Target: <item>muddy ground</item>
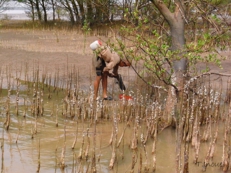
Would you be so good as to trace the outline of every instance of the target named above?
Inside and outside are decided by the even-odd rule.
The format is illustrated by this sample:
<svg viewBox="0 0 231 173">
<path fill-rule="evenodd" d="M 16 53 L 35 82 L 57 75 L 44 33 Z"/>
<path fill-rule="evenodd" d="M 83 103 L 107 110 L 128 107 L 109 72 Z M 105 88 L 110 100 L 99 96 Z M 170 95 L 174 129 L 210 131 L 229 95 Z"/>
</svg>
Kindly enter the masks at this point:
<svg viewBox="0 0 231 173">
<path fill-rule="evenodd" d="M 11 75 L 15 77 L 19 77 L 23 79 L 23 74 L 28 73 L 24 71 L 32 72 L 39 67 L 40 74 L 45 73 L 50 75 L 54 75 L 58 73 L 61 78 L 68 78 L 68 71 L 78 71 L 79 75 L 79 83 L 81 88 L 86 88 L 91 85 L 95 76 L 94 69 L 92 66 L 92 62 L 93 54 L 88 45 L 96 39 L 100 39 L 106 41 L 106 37 L 96 35 L 94 36 L 85 36 L 80 30 L 68 30 L 64 29 L 60 30 L 54 29 L 55 30 L 43 29 L 10 29 L 0 28 L 0 62 L 1 73 L 7 76 Z M 229 50 L 222 53 L 228 59 L 224 61 L 222 63 L 223 70 L 212 65 L 211 67 L 213 72 L 218 72 L 231 74 L 231 60 Z M 123 76 L 125 84 L 129 87 L 129 84 L 136 79 L 136 75 L 132 68 L 121 68 L 119 71 Z M 109 79 L 109 87 L 115 82 L 114 79 Z"/>
<path fill-rule="evenodd" d="M 32 74 L 38 68 L 41 74 L 45 73 L 52 76 L 59 73 L 60 78 L 68 78 L 68 74 L 72 71 L 73 73 L 78 71 L 79 75 L 79 86 L 84 90 L 94 83 L 95 72 L 92 64 L 93 52 L 89 47 L 90 43 L 98 39 L 105 41 L 108 40 L 104 37 L 100 36 L 86 36 L 76 30 L 64 30 L 30 29 L 0 29 L 0 67 L 2 76 L 12 76 L 24 79 L 25 73 Z M 129 87 L 128 84 L 130 83 L 131 77 L 134 79 L 135 74 L 132 68 L 126 68 L 128 67 L 119 69 L 119 73 L 123 76 L 125 84 Z M 114 78 L 109 78 L 109 90 L 115 82 Z M 7 88 L 7 82 L 4 82 L 3 87 Z"/>
</svg>

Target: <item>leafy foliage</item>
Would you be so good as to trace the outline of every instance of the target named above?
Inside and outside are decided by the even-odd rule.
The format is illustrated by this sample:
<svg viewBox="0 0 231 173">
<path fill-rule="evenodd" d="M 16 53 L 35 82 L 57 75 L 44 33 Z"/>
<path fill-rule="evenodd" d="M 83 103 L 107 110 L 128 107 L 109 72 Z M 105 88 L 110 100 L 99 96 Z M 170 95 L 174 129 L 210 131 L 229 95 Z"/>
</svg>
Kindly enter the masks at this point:
<svg viewBox="0 0 231 173">
<path fill-rule="evenodd" d="M 150 4 L 138 10 L 130 11 L 126 9 L 125 17 L 126 23 L 121 27 L 120 36 L 117 38 L 118 46 L 114 49 L 121 50 L 121 55 L 128 58 L 135 63 L 142 62 L 148 72 L 155 75 L 155 76 L 166 84 L 171 84 L 170 77 L 173 72 L 173 62 L 182 58 L 179 54 L 189 60 L 189 64 L 192 68 L 198 63 L 214 63 L 221 67 L 221 60 L 225 57 L 221 57 L 220 52 L 228 47 L 230 40 L 226 35 L 230 35 L 230 29 L 227 24 L 226 20 L 223 16 L 222 5 L 218 6 L 222 1 L 199 1 L 193 0 L 184 5 L 185 13 L 181 13 L 185 21 L 185 35 L 186 43 L 183 50 L 177 51 L 170 51 L 171 41 L 171 34 L 169 25 L 154 5 Z M 166 2 L 172 10 L 177 7 L 176 5 L 167 0 Z"/>
</svg>

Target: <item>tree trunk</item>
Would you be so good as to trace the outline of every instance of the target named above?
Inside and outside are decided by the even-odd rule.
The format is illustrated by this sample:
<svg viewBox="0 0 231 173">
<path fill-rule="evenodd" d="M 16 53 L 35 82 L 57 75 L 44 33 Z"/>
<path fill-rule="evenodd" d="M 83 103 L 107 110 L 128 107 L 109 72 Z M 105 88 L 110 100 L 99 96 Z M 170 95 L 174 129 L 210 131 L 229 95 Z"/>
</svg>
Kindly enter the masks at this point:
<svg viewBox="0 0 231 173">
<path fill-rule="evenodd" d="M 81 17 L 81 21 L 82 27 L 84 25 L 85 15 L 83 1 L 81 0 L 77 0 L 79 7 Z"/>
<path fill-rule="evenodd" d="M 39 0 L 36 0 L 35 5 L 36 11 L 37 9 L 38 20 L 41 21 L 42 21 L 42 17 L 39 5 Z"/>
<path fill-rule="evenodd" d="M 93 15 L 92 2 L 91 0 L 86 0 L 87 2 L 87 21 L 90 27 L 92 25 L 93 19 Z"/>
<path fill-rule="evenodd" d="M 41 5 L 43 10 L 44 18 L 44 22 L 47 23 L 47 14 L 46 5 L 44 0 L 42 0 L 41 3 Z"/>
<path fill-rule="evenodd" d="M 99 0 L 96 0 L 95 3 L 95 12 L 94 19 L 95 23 L 98 23 L 102 21 L 102 10 L 101 12 L 102 9 L 101 4 Z"/>
<path fill-rule="evenodd" d="M 77 5 L 75 1 L 76 0 L 71 0 L 72 5 L 74 12 L 76 20 L 76 22 L 79 21 L 80 17 L 79 18 L 79 13 Z"/>
<path fill-rule="evenodd" d="M 184 33 L 185 27 L 184 14 L 184 10 L 178 0 L 175 0 L 176 5 L 175 12 L 171 13 L 170 11 L 164 3 L 165 2 L 154 0 L 156 1 L 152 1 L 156 6 L 164 17 L 168 23 L 170 28 L 171 34 L 171 44 L 170 51 L 172 51 L 174 56 L 173 66 L 173 73 L 171 79 L 171 81 L 175 88 L 171 86 L 169 88 L 167 101 L 166 102 L 165 115 L 168 121 L 168 126 L 174 122 L 176 124 L 177 141 L 176 148 L 176 173 L 180 172 L 182 171 L 181 156 L 182 131 L 184 123 L 181 117 L 182 115 L 181 108 L 184 101 L 183 93 L 185 78 L 187 71 L 188 66 L 187 58 L 184 57 L 184 50 L 185 42 Z M 185 162 L 184 168 L 184 172 L 188 172 L 188 162 Z M 173 120 L 174 117 L 174 121 Z"/>
<path fill-rule="evenodd" d="M 164 17 L 168 23 L 170 28 L 171 34 L 171 46 L 170 50 L 174 52 L 175 52 L 175 60 L 173 63 L 173 67 L 172 84 L 177 87 L 175 88 L 174 88 L 170 86 L 167 99 L 166 104 L 167 105 L 165 111 L 165 116 L 168 117 L 168 124 L 172 124 L 173 116 L 176 116 L 177 112 L 177 103 L 181 98 L 183 90 L 185 79 L 185 75 L 187 71 L 187 64 L 188 66 L 187 60 L 184 56 L 184 50 L 185 40 L 184 35 L 185 25 L 184 16 L 182 8 L 180 8 L 180 3 L 176 5 L 175 13 L 171 13 L 170 11 L 164 3 L 156 0 L 157 1 L 152 1 L 153 3 L 158 9 Z"/>
<path fill-rule="evenodd" d="M 75 23 L 75 19 L 74 16 L 73 11 L 69 2 L 69 0 L 65 0 L 66 6 L 67 11 L 68 10 L 71 23 L 74 24 Z"/>
<path fill-rule="evenodd" d="M 173 67 L 174 73 L 173 71 L 172 81 L 175 86 L 177 86 L 177 91 L 175 91 L 175 88 L 171 87 L 170 86 L 167 102 L 172 101 L 174 102 L 170 103 L 167 103 L 167 105 L 171 105 L 172 106 L 168 106 L 170 110 L 166 109 L 166 114 L 167 112 L 168 116 L 173 116 L 170 113 L 178 114 L 176 109 L 175 111 L 174 109 L 178 101 L 181 99 L 185 80 L 185 75 L 187 71 L 187 59 L 183 57 L 185 41 L 184 34 L 184 21 L 180 11 L 176 10 L 175 14 L 174 12 L 174 17 L 169 22 L 170 29 L 171 33 L 171 51 L 177 51 L 175 59 L 176 59 L 173 63 Z M 170 122 L 168 123 L 172 123 L 172 119 L 170 118 L 169 117 Z"/>
<path fill-rule="evenodd" d="M 25 3 L 30 7 L 31 11 L 31 16 L 33 23 L 35 20 L 35 12 L 33 0 L 29 0 L 29 1 Z"/>
<path fill-rule="evenodd" d="M 55 17 L 57 16 L 55 16 L 56 6 L 56 1 L 52 0 L 51 0 L 52 10 L 53 17 L 53 21 L 57 20 L 56 19 Z"/>
</svg>

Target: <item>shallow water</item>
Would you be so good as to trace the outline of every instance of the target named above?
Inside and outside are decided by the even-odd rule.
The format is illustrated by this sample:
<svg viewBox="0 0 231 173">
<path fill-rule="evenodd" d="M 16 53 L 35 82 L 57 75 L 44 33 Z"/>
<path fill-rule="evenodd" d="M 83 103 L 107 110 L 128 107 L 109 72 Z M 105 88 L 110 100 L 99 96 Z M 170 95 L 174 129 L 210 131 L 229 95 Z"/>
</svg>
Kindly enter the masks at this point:
<svg viewBox="0 0 231 173">
<path fill-rule="evenodd" d="M 139 105 L 135 105 L 134 111 L 140 111 L 140 115 L 136 112 L 133 113 L 138 116 L 125 123 L 123 120 L 120 109 L 124 102 L 119 100 L 104 102 L 102 106 L 106 106 L 103 117 L 88 101 L 89 97 L 88 92 L 83 91 L 79 92 L 78 100 L 66 100 L 70 103 L 75 102 L 74 110 L 75 115 L 73 117 L 70 112 L 70 107 L 65 111 L 66 90 L 58 89 L 54 92 L 51 92 L 52 97 L 48 100 L 48 88 L 42 90 L 29 83 L 22 84 L 23 88 L 17 97 L 17 93 L 13 88 L 12 91 L 1 89 L 0 106 L 0 125 L 1 155 L 1 172 L 9 173 L 20 172 L 37 172 L 48 173 L 59 172 L 63 173 L 76 172 L 92 172 L 94 165 L 91 163 L 96 163 L 96 172 L 105 173 L 117 172 L 122 173 L 141 170 L 144 172 L 152 172 L 153 160 L 153 155 L 152 151 L 153 143 L 153 138 L 149 138 L 145 146 L 140 143 L 142 134 L 144 137 L 147 133 L 146 119 L 143 115 L 142 108 L 146 105 L 142 102 L 140 110 Z M 159 131 L 157 138 L 156 151 L 156 173 L 176 172 L 176 129 L 170 128 Z M 215 150 L 214 158 L 208 162 L 205 167 L 204 161 L 209 148 L 210 141 L 201 143 L 199 158 L 196 164 L 193 163 L 194 155 L 194 150 L 190 144 L 189 165 L 189 172 L 203 172 L 216 173 L 223 172 L 221 169 L 224 129 L 224 122 L 219 123 L 219 133 Z M 115 147 L 116 159 L 113 169 L 109 168 L 109 166 L 113 151 L 113 146 L 116 146 L 124 130 L 125 133 L 119 147 Z M 32 110 L 42 99 L 43 111 L 43 115 L 34 113 Z M 137 133 L 138 145 L 137 149 L 131 149 L 131 145 L 134 134 L 136 126 Z M 4 124 L 7 118 L 7 107 L 10 106 L 10 125 L 8 131 Z M 214 136 L 214 130 L 217 124 L 213 124 L 210 132 L 210 136 Z M 113 132 L 117 131 L 117 136 L 113 136 L 113 140 L 111 146 L 109 143 Z M 92 110 L 96 110 L 97 120 L 91 114 Z M 89 146 L 88 158 L 85 157 L 85 152 Z M 83 152 L 82 159 L 79 158 L 81 147 Z M 18 115 L 16 113 L 16 107 L 18 103 L 19 108 Z M 60 165 L 61 160 L 65 166 L 63 170 Z M 73 150 L 72 147 L 76 136 L 76 143 Z M 37 96 L 33 96 L 35 88 L 37 91 Z M 82 112 L 78 113 L 81 108 Z M 151 100 L 147 102 L 155 102 Z M 203 131 L 202 127 L 201 136 Z"/>
<path fill-rule="evenodd" d="M 57 171 L 55 172 L 70 172 L 78 170 L 77 167 L 78 163 L 72 163 L 78 161 L 72 159 L 76 159 L 76 155 L 78 155 L 78 145 L 73 151 L 71 148 L 74 136 L 74 131 L 68 131 L 69 135 L 67 135 L 65 160 L 66 168 L 62 171 L 58 168 L 57 163 L 60 156 L 62 148 L 64 144 L 63 140 L 62 131 L 57 129 L 53 131 L 49 128 L 44 128 L 44 132 L 40 131 L 38 137 L 31 139 L 31 135 L 20 135 L 19 140 L 17 144 L 15 142 L 16 134 L 17 132 L 13 130 L 4 134 L 4 153 L 3 155 L 4 159 L 1 164 L 2 164 L 4 172 L 35 172 L 38 166 L 38 141 L 40 138 L 40 161 L 41 163 L 40 172 L 48 172 L 46 173 Z M 103 145 L 107 145 L 110 134 L 108 131 L 104 132 L 105 127 L 101 128 L 103 135 L 101 133 L 97 140 L 98 142 L 101 141 L 102 148 L 96 148 L 96 157 L 100 157 L 100 161 L 97 164 L 97 172 L 130 172 L 131 166 L 131 152 L 128 148 L 128 144 L 125 144 L 124 151 L 118 151 L 118 155 L 123 154 L 119 152 L 124 152 L 124 158 L 118 157 L 118 162 L 113 170 L 110 170 L 108 167 L 111 153 L 111 147 L 104 148 Z M 175 152 L 174 138 L 174 134 L 172 130 L 168 129 L 163 132 L 159 137 L 157 148 L 158 148 L 157 155 L 157 172 L 164 173 L 168 172 L 172 172 L 175 168 L 175 157 L 174 150 Z M 216 173 L 221 172 L 218 165 L 213 167 L 214 164 L 218 164 L 221 162 L 218 158 L 211 162 L 211 166 L 207 166 L 207 172 L 212 172 Z M 202 172 L 203 166 L 203 160 L 200 160 L 196 165 L 191 163 L 190 166 L 190 172 Z M 147 161 L 144 162 L 143 165 L 151 166 L 151 156 L 149 153 L 148 156 Z M 146 160 L 146 159 L 143 155 L 143 159 Z M 47 130 L 50 130 L 48 134 Z"/>
<path fill-rule="evenodd" d="M 76 120 L 67 119 L 60 117 L 58 127 L 56 127 L 54 116 L 48 115 L 38 118 L 37 125 L 37 132 L 32 139 L 31 130 L 35 122 L 35 118 L 28 116 L 24 118 L 21 115 L 17 116 L 12 115 L 10 128 L 7 132 L 4 128 L 0 129 L 2 147 L 1 154 L 1 168 L 3 172 L 36 172 L 38 165 L 38 160 L 40 160 L 40 172 L 52 173 L 55 172 L 77 172 L 80 170 L 86 170 L 91 163 L 91 158 L 94 147 L 97 161 L 97 172 L 130 172 L 131 168 L 131 162 L 132 156 L 135 156 L 137 163 L 134 170 L 138 170 L 140 158 L 142 154 L 142 166 L 151 169 L 152 165 L 152 152 L 151 154 L 152 142 L 150 138 L 146 146 L 147 156 L 145 155 L 144 148 L 140 145 L 136 151 L 132 151 L 129 146 L 131 141 L 132 132 L 132 128 L 127 128 L 126 130 L 125 137 L 120 147 L 116 149 L 117 157 L 117 161 L 112 171 L 108 166 L 110 161 L 112 151 L 112 147 L 108 146 L 112 131 L 112 122 L 106 120 L 96 125 L 95 140 L 96 144 L 94 146 L 94 125 L 90 125 L 90 122 L 81 123 L 81 121 L 78 122 L 78 136 L 75 148 L 72 150 L 72 145 L 75 138 L 77 125 Z M 156 158 L 156 162 L 157 168 L 156 172 L 161 173 L 172 172 L 175 168 L 175 129 L 167 128 L 158 135 Z M 208 143 L 201 144 L 200 157 L 197 164 L 193 164 L 193 151 L 191 151 L 189 168 L 191 172 L 202 172 L 205 155 L 208 149 Z M 221 154 L 222 152 L 222 144 L 219 139 L 214 160 L 207 167 L 206 172 L 215 173 L 222 172 L 219 168 L 219 164 L 222 160 Z M 82 159 L 82 160 L 77 159 L 82 142 L 82 136 L 85 135 L 84 148 L 88 145 L 86 134 L 87 128 L 89 128 L 89 137 L 90 143 L 89 160 Z M 65 149 L 65 169 L 61 170 L 58 164 L 59 164 L 63 149 Z M 125 126 L 122 122 L 118 127 L 120 133 Z M 1 128 L 3 125 L 4 119 L 1 115 Z M 64 132 L 64 128 L 66 132 L 66 136 Z M 82 168 L 78 167 L 82 164 Z M 40 153 L 40 159 L 38 158 Z"/>
</svg>

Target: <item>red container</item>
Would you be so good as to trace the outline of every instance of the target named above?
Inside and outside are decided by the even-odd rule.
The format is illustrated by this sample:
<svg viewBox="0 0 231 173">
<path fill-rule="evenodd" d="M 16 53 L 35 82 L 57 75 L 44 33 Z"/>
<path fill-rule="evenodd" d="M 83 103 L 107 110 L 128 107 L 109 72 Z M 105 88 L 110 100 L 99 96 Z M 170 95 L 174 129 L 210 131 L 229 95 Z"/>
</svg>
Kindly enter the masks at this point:
<svg viewBox="0 0 231 173">
<path fill-rule="evenodd" d="M 124 99 L 127 100 L 132 100 L 134 99 L 130 96 L 124 94 L 120 94 L 119 97 L 120 100 Z"/>
</svg>

